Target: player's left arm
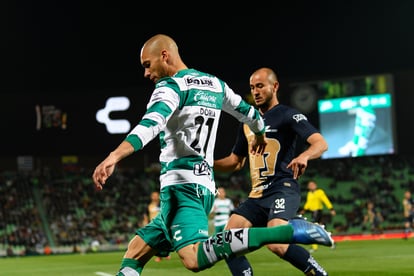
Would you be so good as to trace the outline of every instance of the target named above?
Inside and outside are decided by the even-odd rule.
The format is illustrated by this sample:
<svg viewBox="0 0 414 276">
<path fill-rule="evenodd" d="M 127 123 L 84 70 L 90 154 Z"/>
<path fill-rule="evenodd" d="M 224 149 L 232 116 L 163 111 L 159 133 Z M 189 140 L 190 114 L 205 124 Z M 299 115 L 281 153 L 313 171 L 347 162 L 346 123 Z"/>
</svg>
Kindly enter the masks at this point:
<svg viewBox="0 0 414 276">
<path fill-rule="evenodd" d="M 319 133 L 314 133 L 308 137 L 307 141 L 309 145 L 307 149 L 305 150 L 290 162 L 287 167 L 293 169 L 294 179 L 298 179 L 302 175 L 303 175 L 306 169 L 308 164 L 308 160 L 317 159 L 328 149 L 328 145 L 324 137 Z"/>
<path fill-rule="evenodd" d="M 306 156 L 308 160 L 316 159 L 318 158 L 328 149 L 328 145 L 324 137 L 319 133 L 314 133 L 308 137 L 307 141 L 309 145 L 309 146 L 305 151 L 300 154 Z"/>
</svg>

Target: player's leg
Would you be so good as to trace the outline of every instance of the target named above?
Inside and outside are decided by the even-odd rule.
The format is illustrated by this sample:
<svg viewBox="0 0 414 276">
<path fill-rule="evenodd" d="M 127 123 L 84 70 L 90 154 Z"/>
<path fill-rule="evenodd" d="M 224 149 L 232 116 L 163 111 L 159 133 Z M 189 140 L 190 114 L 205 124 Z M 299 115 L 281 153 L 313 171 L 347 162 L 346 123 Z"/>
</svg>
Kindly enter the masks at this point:
<svg viewBox="0 0 414 276">
<path fill-rule="evenodd" d="M 174 249 L 179 255 L 184 266 L 191 271 L 200 271 L 210 267 L 220 260 L 253 251 L 270 242 L 277 241 L 285 243 L 291 242 L 295 240 L 294 229 L 291 225 L 275 228 L 258 228 L 252 229 L 244 228 L 232 229 L 217 233 L 208 238 L 208 215 L 214 202 L 215 196 L 211 191 L 204 187 L 194 184 L 179 185 L 164 187 L 161 194 L 161 212 L 163 212 L 163 197 L 168 198 L 164 205 L 175 204 L 176 209 L 168 208 L 175 211 L 170 223 L 168 220 L 167 225 L 171 225 L 171 239 Z"/>
<path fill-rule="evenodd" d="M 167 225 L 171 225 L 171 239 L 174 249 L 178 254 L 184 266 L 188 269 L 195 272 L 211 267 L 217 262 L 225 258 L 234 256 L 256 250 L 265 244 L 275 240 L 287 243 L 294 239 L 294 230 L 292 226 L 288 225 L 276 229 L 262 228 L 251 229 L 245 228 L 233 229 L 216 233 L 208 238 L 208 216 L 214 201 L 215 195 L 206 188 L 198 185 L 187 184 L 168 187 L 164 188 L 161 194 L 161 199 L 165 188 L 166 190 L 164 194 L 170 196 L 170 200 L 161 206 L 161 213 L 167 204 L 175 204 L 176 209 L 170 223 L 168 220 Z"/>
<path fill-rule="evenodd" d="M 276 192 L 274 197 L 267 200 L 259 199 L 247 199 L 236 209 L 226 225 L 226 229 L 235 228 L 257 226 L 271 226 L 284 225 L 288 223 L 287 218 L 295 216 L 297 210 L 299 206 L 300 196 L 297 192 L 292 192 L 289 188 L 286 193 L 288 195 L 284 198 L 284 189 L 279 189 L 279 192 Z M 271 251 L 305 273 L 311 270 L 315 271 L 324 272 L 322 268 L 312 257 L 306 249 L 300 246 L 292 244 L 272 244 L 267 246 Z M 253 275 L 253 269 L 245 255 L 226 259 L 226 262 L 233 275 L 238 275 L 242 276 L 249 275 Z M 276 202 L 284 202 L 284 204 L 278 204 L 276 207 Z M 263 206 L 272 206 L 272 208 L 264 208 Z M 270 220 L 268 225 L 269 218 Z"/>
<path fill-rule="evenodd" d="M 134 276 L 140 275 L 145 265 L 154 255 L 161 256 L 167 256 L 171 251 L 171 244 L 165 234 L 167 230 L 163 228 L 165 224 L 162 221 L 160 216 L 156 216 L 150 223 L 136 231 L 136 235 L 130 241 L 126 252 L 122 260 L 120 269 L 117 275 L 120 276 Z"/>
<path fill-rule="evenodd" d="M 131 240 L 126 253 L 123 258 L 118 276 L 135 276 L 140 275 L 145 265 L 153 256 L 166 257 L 174 250 L 169 230 L 174 220 L 175 214 L 179 209 L 176 194 L 180 193 L 181 184 L 177 186 L 168 186 L 163 188 L 160 192 L 160 211 L 156 217 L 151 220 L 148 224 L 136 231 L 136 236 Z M 193 186 L 189 187 L 193 192 L 192 196 L 196 197 L 197 193 Z M 208 233 L 206 233 L 202 236 L 202 240 L 204 240 L 208 237 Z M 184 195 L 187 187 L 182 187 Z"/>
<path fill-rule="evenodd" d="M 182 262 L 186 268 L 192 271 L 200 271 L 212 266 L 217 262 L 223 259 L 248 253 L 258 249 L 262 246 L 269 243 L 301 243 L 308 244 L 317 243 L 329 246 L 333 244 L 332 236 L 319 225 L 304 221 L 297 222 L 293 221 L 286 225 L 276 227 L 264 228 L 265 227 L 231 229 L 215 234 L 208 238 L 208 218 L 214 199 L 214 194 L 207 189 L 198 185 L 187 184 L 165 187 L 161 193 L 161 213 L 164 212 L 163 195 L 168 199 L 165 204 L 174 204 L 176 209 L 169 208 L 174 215 L 171 221 L 167 220 L 166 226 L 171 225 L 171 240 L 174 249 L 180 257 Z M 164 193 L 164 190 L 169 191 Z"/>
<path fill-rule="evenodd" d="M 242 256 L 234 257 L 230 258 L 226 258 L 225 260 L 232 274 L 233 275 L 235 275 L 252 276 L 253 274 L 251 267 L 246 257 L 244 255 Z M 214 233 L 222 232 L 225 228 L 226 224 L 221 226 L 216 226 L 215 229 Z M 228 220 L 228 222 L 234 221 L 234 217 L 230 216 Z M 244 226 L 242 225 L 237 225 L 237 227 L 231 227 L 234 228 L 239 228 Z"/>
<path fill-rule="evenodd" d="M 278 189 L 274 195 L 269 213 L 269 218 L 268 227 L 287 224 L 290 218 L 295 217 L 300 205 L 300 193 L 298 189 L 298 184 L 294 182 L 289 185 L 284 185 Z M 271 251 L 284 260 L 291 264 L 306 275 L 328 275 L 322 267 L 311 255 L 309 251 L 303 247 L 296 244 L 272 244 L 267 246 Z M 278 202 L 282 202 L 285 204 L 278 204 Z M 313 246 L 318 244 L 312 244 Z"/>
<path fill-rule="evenodd" d="M 122 260 L 120 269 L 116 275 L 119 276 L 139 276 L 141 273 L 145 264 L 150 260 L 152 256 L 154 256 L 155 252 L 140 236 L 136 235 L 129 241 L 128 248 Z"/>
<path fill-rule="evenodd" d="M 256 199 L 248 198 L 243 202 L 234 210 L 227 223 L 225 229 L 228 230 L 234 228 L 248 228 L 253 226 L 252 222 L 254 222 L 256 227 L 265 227 L 267 223 L 267 211 L 265 210 L 258 204 L 260 201 Z M 242 276 L 253 276 L 253 269 L 251 265 L 248 260 L 247 256 L 242 255 L 240 256 L 236 256 L 225 260 L 233 276 L 239 275 Z"/>
<path fill-rule="evenodd" d="M 327 275 L 326 271 L 323 268 L 313 257 L 308 250 L 303 247 L 296 244 L 271 244 L 267 245 L 268 249 L 275 254 L 284 260 L 288 262 L 306 275 Z M 311 271 L 315 274 L 307 274 Z"/>
<path fill-rule="evenodd" d="M 242 256 L 237 256 L 225 259 L 226 262 L 233 276 L 238 276 L 236 275 L 245 276 L 253 276 L 253 269 L 250 264 L 246 256 L 244 255 L 240 255 Z"/>
<path fill-rule="evenodd" d="M 202 242 L 198 247 L 197 257 L 199 271 L 213 266 L 217 262 L 223 259 L 255 251 L 265 244 L 278 243 L 296 243 L 309 244 L 316 243 L 327 246 L 332 246 L 334 242 L 331 237 L 330 233 L 326 232 L 322 226 L 301 219 L 300 221 L 296 220 L 291 220 L 288 224 L 274 227 L 263 228 L 263 227 L 232 229 L 215 234 L 206 241 Z"/>
<path fill-rule="evenodd" d="M 411 216 L 409 216 L 405 218 L 404 227 L 404 239 L 408 239 L 411 231 L 411 227 L 413 223 L 413 217 Z"/>
</svg>

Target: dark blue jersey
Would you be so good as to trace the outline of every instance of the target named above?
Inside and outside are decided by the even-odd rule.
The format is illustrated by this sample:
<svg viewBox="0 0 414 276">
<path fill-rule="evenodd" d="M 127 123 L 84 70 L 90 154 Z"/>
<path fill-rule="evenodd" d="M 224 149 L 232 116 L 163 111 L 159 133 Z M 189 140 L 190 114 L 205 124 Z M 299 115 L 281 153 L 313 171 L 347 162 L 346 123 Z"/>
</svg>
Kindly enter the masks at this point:
<svg viewBox="0 0 414 276">
<path fill-rule="evenodd" d="M 263 115 L 266 127 L 267 146 L 263 155 L 250 155 L 249 143 L 254 137 L 254 133 L 252 133 L 246 125 L 241 124 L 238 131 L 237 139 L 232 151 L 239 156 L 249 157 L 252 189 L 248 197 L 257 198 L 264 197 L 272 192 L 272 190 L 278 188 L 271 185 L 281 179 L 293 179 L 293 173 L 291 169 L 285 168 L 295 156 L 297 140 L 300 139 L 306 141 L 310 135 L 320 132 L 307 120 L 306 116 L 295 109 L 286 105 L 278 104 Z"/>
</svg>

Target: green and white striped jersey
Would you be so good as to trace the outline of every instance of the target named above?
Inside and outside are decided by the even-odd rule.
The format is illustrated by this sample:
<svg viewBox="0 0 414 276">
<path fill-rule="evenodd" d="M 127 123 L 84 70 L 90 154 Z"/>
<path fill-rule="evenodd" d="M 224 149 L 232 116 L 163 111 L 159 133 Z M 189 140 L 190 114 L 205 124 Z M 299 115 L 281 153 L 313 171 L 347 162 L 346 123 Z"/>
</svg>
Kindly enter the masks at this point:
<svg viewBox="0 0 414 276">
<path fill-rule="evenodd" d="M 213 223 L 214 221 L 214 226 L 217 227 L 224 226 L 227 222 L 229 219 L 231 213 L 235 208 L 233 202 L 230 198 L 223 198 L 225 199 L 219 198 L 215 198 L 215 199 L 212 211 L 214 212 L 214 218 Z"/>
<path fill-rule="evenodd" d="M 215 186 L 212 168 L 214 160 L 214 152 L 217 131 L 222 110 L 230 114 L 240 121 L 250 126 L 254 133 L 264 133 L 264 122 L 258 111 L 246 102 L 224 82 L 215 76 L 192 69 L 186 69 L 178 72 L 173 76 L 160 79 L 157 83 L 149 101 L 146 112 L 137 126 L 127 135 L 126 140 L 131 143 L 136 151 L 142 148 L 159 134 L 161 152 L 159 158 L 162 166 L 160 178 L 161 188 L 168 185 L 191 183 L 197 183 L 208 188 L 214 193 Z"/>
</svg>

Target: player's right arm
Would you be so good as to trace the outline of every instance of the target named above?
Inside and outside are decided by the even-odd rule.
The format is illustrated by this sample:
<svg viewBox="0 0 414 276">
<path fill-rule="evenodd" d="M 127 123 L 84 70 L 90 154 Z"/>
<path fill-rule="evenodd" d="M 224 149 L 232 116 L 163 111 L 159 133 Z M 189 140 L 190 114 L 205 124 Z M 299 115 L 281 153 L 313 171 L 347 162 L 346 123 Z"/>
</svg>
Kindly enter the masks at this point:
<svg viewBox="0 0 414 276">
<path fill-rule="evenodd" d="M 131 143 L 127 142 L 128 141 L 123 141 L 120 145 L 105 158 L 95 169 L 93 173 L 92 179 L 94 183 L 97 190 L 102 190 L 105 183 L 107 179 L 111 176 L 114 171 L 116 164 L 120 161 L 134 152 L 134 148 Z"/>
<path fill-rule="evenodd" d="M 265 132 L 265 126 L 264 121 L 258 110 L 241 98 L 241 96 L 237 94 L 226 84 L 224 84 L 224 91 L 225 95 L 223 101 L 223 110 L 234 117 L 241 122 L 247 124 L 252 132 L 256 135 L 256 144 L 252 146 L 256 153 L 262 154 L 261 150 L 264 150 L 264 146 L 266 145 Z"/>
</svg>

